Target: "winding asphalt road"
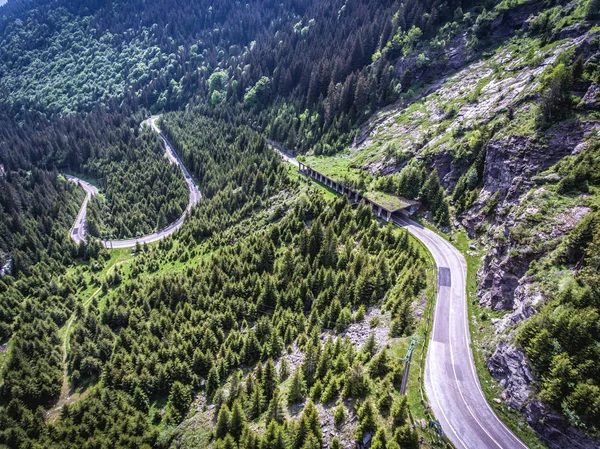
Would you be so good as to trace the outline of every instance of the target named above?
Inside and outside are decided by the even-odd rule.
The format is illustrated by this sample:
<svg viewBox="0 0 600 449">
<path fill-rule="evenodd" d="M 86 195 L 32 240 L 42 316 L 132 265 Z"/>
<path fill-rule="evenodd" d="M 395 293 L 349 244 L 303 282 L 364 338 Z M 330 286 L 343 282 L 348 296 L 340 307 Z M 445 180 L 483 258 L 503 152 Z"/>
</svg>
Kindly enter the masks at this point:
<svg viewBox="0 0 600 449">
<path fill-rule="evenodd" d="M 71 229 L 71 237 L 74 242 L 78 244 L 85 240 L 86 228 L 86 217 L 87 205 L 92 196 L 98 195 L 98 189 L 87 182 L 73 176 L 65 175 L 66 179 L 79 185 L 86 191 L 86 196 L 81 206 L 73 226 Z"/>
<path fill-rule="evenodd" d="M 491 408 L 483 394 L 476 371 L 471 346 L 466 289 L 467 268 L 465 259 L 459 251 L 446 240 L 430 230 L 397 213 L 391 217 L 394 223 L 407 229 L 411 234 L 424 243 L 431 253 L 438 268 L 438 291 L 425 368 L 425 390 L 433 412 L 440 423 L 445 434 L 457 449 L 528 449 L 525 445 L 508 429 Z"/>
<path fill-rule="evenodd" d="M 425 369 L 425 390 L 433 412 L 440 423 L 444 433 L 457 449 L 528 449 L 504 424 L 491 408 L 483 394 L 476 371 L 471 346 L 466 290 L 467 267 L 465 259 L 459 251 L 446 240 L 434 232 L 416 223 L 401 213 L 392 214 L 392 221 L 397 225 L 405 228 L 428 248 L 432 255 L 438 268 L 438 292 Z M 298 162 L 288 154 L 283 152 L 275 143 L 269 142 L 281 155 L 284 160 L 296 166 Z"/>
<path fill-rule="evenodd" d="M 180 217 L 180 218 L 166 227 L 154 233 L 147 235 L 128 239 L 114 240 L 102 240 L 102 245 L 107 248 L 129 248 L 134 247 L 138 244 L 151 243 L 161 240 L 172 234 L 181 227 L 191 209 L 201 200 L 202 196 L 197 186 L 194 182 L 190 174 L 167 139 L 156 124 L 159 116 L 154 116 L 144 121 L 156 132 L 157 132 L 165 145 L 166 153 L 171 163 L 178 165 L 184 175 L 189 191 L 189 201 L 186 209 Z M 88 202 L 91 197 L 98 194 L 98 190 L 90 184 L 78 178 L 71 176 L 66 176 L 68 180 L 77 183 L 85 189 L 87 194 L 79 212 L 74 225 L 71 231 L 71 238 L 78 244 L 85 239 L 86 231 L 86 211 Z"/>
</svg>

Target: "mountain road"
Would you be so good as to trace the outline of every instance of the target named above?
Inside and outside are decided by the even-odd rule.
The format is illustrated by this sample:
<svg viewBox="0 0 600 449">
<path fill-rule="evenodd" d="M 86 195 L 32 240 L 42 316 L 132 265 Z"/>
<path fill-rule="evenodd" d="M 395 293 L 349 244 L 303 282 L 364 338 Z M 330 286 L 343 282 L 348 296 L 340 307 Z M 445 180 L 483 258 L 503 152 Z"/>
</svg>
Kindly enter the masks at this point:
<svg viewBox="0 0 600 449">
<path fill-rule="evenodd" d="M 159 116 L 153 116 L 144 121 L 152 130 L 156 132 L 164 143 L 167 156 L 170 162 L 177 165 L 181 170 L 184 175 L 189 192 L 189 200 L 186 209 L 183 213 L 177 220 L 166 227 L 152 234 L 125 239 L 104 239 L 101 241 L 103 246 L 107 248 L 129 248 L 134 247 L 138 244 L 151 243 L 161 240 L 172 234 L 180 228 L 192 208 L 202 199 L 202 195 L 185 166 L 182 162 L 170 143 L 156 124 Z M 86 233 L 86 216 L 87 204 L 91 197 L 98 194 L 98 189 L 86 182 L 78 178 L 66 175 L 66 179 L 77 183 L 86 190 L 87 195 L 81 207 L 71 232 L 71 238 L 78 244 L 85 239 Z"/>
<path fill-rule="evenodd" d="M 466 288 L 467 268 L 466 261 L 460 252 L 446 240 L 434 232 L 411 220 L 404 214 L 397 212 L 391 216 L 393 223 L 406 229 L 426 246 L 432 255 L 438 270 L 438 291 L 426 362 L 424 380 L 425 391 L 432 410 L 447 437 L 457 449 L 527 449 L 526 445 L 519 440 L 496 415 L 488 403 L 481 389 L 475 366 L 471 346 Z M 297 166 L 299 162 L 273 142 L 269 142 L 280 154 L 283 160 Z"/>
</svg>

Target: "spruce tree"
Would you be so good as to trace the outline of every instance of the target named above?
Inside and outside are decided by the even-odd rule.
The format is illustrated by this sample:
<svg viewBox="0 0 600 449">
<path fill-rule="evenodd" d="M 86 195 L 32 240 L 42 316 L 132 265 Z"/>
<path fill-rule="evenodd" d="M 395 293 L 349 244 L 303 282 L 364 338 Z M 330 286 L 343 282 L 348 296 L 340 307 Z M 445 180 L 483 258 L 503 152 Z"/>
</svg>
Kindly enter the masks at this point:
<svg viewBox="0 0 600 449">
<path fill-rule="evenodd" d="M 251 430 L 246 426 L 243 432 L 239 442 L 239 447 L 246 449 L 258 449 L 259 443 L 257 435 Z"/>
<path fill-rule="evenodd" d="M 276 389 L 270 402 L 267 411 L 267 421 L 275 420 L 279 423 L 283 423 L 285 417 L 283 407 L 282 407 L 278 389 Z"/>
<path fill-rule="evenodd" d="M 377 350 L 377 344 L 375 338 L 374 333 L 371 333 L 367 339 L 363 347 L 363 351 L 367 356 L 368 359 L 371 359 L 375 354 Z"/>
<path fill-rule="evenodd" d="M 334 423 L 336 426 L 340 426 L 345 420 L 345 414 L 344 407 L 342 403 L 343 402 L 338 402 L 338 404 L 335 410 L 334 417 Z"/>
<path fill-rule="evenodd" d="M 371 449 L 385 449 L 386 447 L 386 437 L 385 432 L 383 428 L 379 428 L 373 437 L 371 445 Z"/>
<path fill-rule="evenodd" d="M 295 404 L 303 400 L 305 396 L 306 390 L 306 385 L 303 379 L 302 372 L 300 369 L 296 369 L 292 377 L 291 382 L 290 388 L 288 394 L 288 404 Z"/>
<path fill-rule="evenodd" d="M 399 427 L 407 422 L 408 411 L 407 396 L 403 395 L 400 399 L 395 399 L 391 411 L 391 415 L 393 422 L 394 427 Z"/>
<path fill-rule="evenodd" d="M 418 437 L 417 433 L 411 429 L 410 425 L 407 423 L 398 428 L 395 429 L 394 434 L 394 439 L 399 445 L 402 449 L 419 449 Z"/>
<path fill-rule="evenodd" d="M 279 370 L 279 378 L 280 382 L 282 382 L 286 380 L 289 376 L 289 365 L 284 357 L 283 359 L 282 357 Z"/>
<path fill-rule="evenodd" d="M 260 389 L 257 385 L 254 389 L 250 402 L 250 417 L 253 419 L 257 418 L 263 412 L 264 408 L 264 398 L 262 394 L 261 387 Z"/>
<path fill-rule="evenodd" d="M 171 388 L 168 401 L 169 412 L 173 419 L 177 422 L 181 421 L 186 415 L 192 399 L 191 392 L 188 386 L 183 385 L 180 381 L 176 381 Z"/>
<path fill-rule="evenodd" d="M 134 402 L 137 408 L 142 411 L 147 412 L 149 408 L 149 401 L 146 393 L 138 386 L 135 387 L 133 398 L 134 396 Z"/>
<path fill-rule="evenodd" d="M 278 378 L 276 370 L 275 365 L 272 359 L 269 359 L 266 364 L 263 375 L 263 379 L 262 384 L 264 397 L 268 401 L 272 400 L 273 395 L 278 383 Z"/>
<path fill-rule="evenodd" d="M 310 445 L 318 443 L 320 448 L 322 444 L 322 439 L 321 426 L 317 410 L 313 402 L 309 400 L 298 423 L 297 430 L 294 437 L 293 446 L 294 449 L 302 449 L 308 440 Z"/>
<path fill-rule="evenodd" d="M 261 444 L 261 448 L 267 449 L 289 449 L 289 447 L 286 436 L 285 428 L 277 423 L 274 419 L 268 423 Z"/>
<path fill-rule="evenodd" d="M 376 413 L 370 400 L 368 398 L 363 404 L 358 411 L 358 416 L 359 422 L 356 428 L 355 434 L 355 438 L 357 442 L 362 442 L 363 438 L 366 433 L 375 433 L 377 429 Z"/>
<path fill-rule="evenodd" d="M 234 440 L 231 436 L 232 435 L 226 435 L 226 437 L 218 440 L 215 446 L 215 449 L 236 449 L 237 446 Z"/>
<path fill-rule="evenodd" d="M 212 400 L 214 394 L 220 385 L 220 377 L 216 366 L 213 366 L 210 371 L 207 378 L 206 385 L 206 392 L 208 400 Z"/>
<path fill-rule="evenodd" d="M 218 414 L 215 432 L 217 438 L 224 438 L 229 432 L 229 425 L 231 417 L 229 409 L 227 405 L 223 405 L 220 409 Z"/>
<path fill-rule="evenodd" d="M 322 445 L 318 438 L 313 434 L 311 432 L 305 440 L 303 445 L 302 445 L 301 449 L 321 449 Z"/>
<path fill-rule="evenodd" d="M 233 405 L 233 406 L 229 423 L 229 432 L 233 437 L 237 441 L 239 441 L 246 427 L 246 417 L 243 410 L 240 400 L 236 400 Z"/>
</svg>

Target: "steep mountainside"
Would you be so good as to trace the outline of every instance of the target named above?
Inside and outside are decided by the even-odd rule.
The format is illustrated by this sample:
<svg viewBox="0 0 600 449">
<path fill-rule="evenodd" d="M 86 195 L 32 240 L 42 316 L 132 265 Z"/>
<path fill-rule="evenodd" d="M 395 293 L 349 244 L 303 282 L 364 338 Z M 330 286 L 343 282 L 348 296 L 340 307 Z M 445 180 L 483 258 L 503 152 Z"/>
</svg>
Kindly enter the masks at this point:
<svg viewBox="0 0 600 449">
<path fill-rule="evenodd" d="M 485 33 L 488 43 L 470 41 L 482 25 L 479 17 L 470 33 L 459 27 L 441 50 L 427 44 L 417 51 L 436 62 L 421 69 L 409 58 L 401 58 L 393 65 L 397 73 L 416 72 L 419 81 L 409 96 L 373 116 L 361 129 L 349 149 L 333 159 L 309 154 L 304 161 L 340 179 L 362 179 L 363 188 L 420 198 L 418 184 L 425 178 L 418 173 L 435 169 L 447 196 L 453 227 L 466 229 L 473 242 L 470 254 L 482 256 L 477 278 L 476 302 L 481 310 L 474 309 L 472 327 L 489 371 L 500 383 L 494 394 L 524 417 L 550 447 L 597 447 L 600 416 L 600 374 L 597 363 L 600 329 L 596 245 L 600 230 L 598 223 L 600 156 L 600 69 L 600 29 L 594 3 L 574 2 L 553 6 L 533 1 L 520 4 L 501 3 L 489 12 Z M 438 212 L 430 207 L 424 217 L 444 225 Z"/>
<path fill-rule="evenodd" d="M 287 169 L 265 141 L 266 136 L 324 173 L 384 200 L 400 195 L 422 203 L 417 219 L 441 232 L 463 250 L 469 269 L 467 282 L 474 354 L 483 389 L 494 409 L 531 448 L 597 448 L 600 444 L 600 37 L 600 0 L 193 0 L 11 0 L 0 11 L 0 266 L 13 268 L 0 278 L 0 447 L 33 447 L 295 449 L 340 448 L 371 440 L 373 449 L 435 447 L 442 442 L 422 395 L 420 370 L 410 370 L 408 396 L 399 396 L 408 347 L 423 358 L 435 287 L 428 253 L 403 231 L 376 221 L 367 205 L 353 205 Z M 167 164 L 159 138 L 138 125 L 155 112 L 162 114 L 160 125 L 205 195 L 177 233 L 160 243 L 130 251 L 107 251 L 94 239 L 76 248 L 67 235 L 82 194 L 58 172 L 86 175 L 105 189 L 89 208 L 89 234 L 121 236 L 149 232 L 181 214 L 187 192 L 180 172 Z"/>
</svg>

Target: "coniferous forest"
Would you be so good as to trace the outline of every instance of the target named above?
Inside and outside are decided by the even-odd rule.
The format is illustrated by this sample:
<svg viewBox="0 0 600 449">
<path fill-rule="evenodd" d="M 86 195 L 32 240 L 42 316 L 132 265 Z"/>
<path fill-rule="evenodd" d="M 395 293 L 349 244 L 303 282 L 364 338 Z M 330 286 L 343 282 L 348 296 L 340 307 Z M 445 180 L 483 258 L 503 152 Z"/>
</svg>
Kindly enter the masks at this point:
<svg viewBox="0 0 600 449">
<path fill-rule="evenodd" d="M 0 8 L 0 280 L 0 448 L 141 448 L 304 449 L 353 447 L 357 444 L 380 449 L 430 448 L 443 444 L 423 392 L 423 370 L 436 281 L 431 253 L 407 231 L 377 218 L 369 206 L 335 194 L 284 163 L 269 141 L 295 155 L 341 158 L 346 183 L 361 193 L 371 184 L 381 192 L 420 201 L 420 227 L 435 226 L 468 257 L 468 312 L 475 333 L 506 318 L 500 308 L 479 312 L 483 296 L 477 270 L 486 254 L 478 244 L 493 232 L 494 241 L 513 245 L 494 252 L 525 267 L 520 276 L 541 279 L 547 294 L 508 329 L 529 368 L 531 397 L 565 417 L 568 426 L 595 438 L 600 430 L 599 303 L 598 143 L 590 137 L 599 116 L 580 107 L 589 85 L 599 84 L 600 50 L 594 34 L 582 52 L 554 58 L 555 42 L 583 27 L 591 34 L 598 26 L 597 0 L 575 0 L 568 9 L 560 0 L 211 0 L 150 2 L 137 0 L 10 0 Z M 528 234 L 513 203 L 498 209 L 499 192 L 478 203 L 498 154 L 518 140 L 550 141 L 565 125 L 565 141 L 574 137 L 576 121 L 585 122 L 586 146 L 551 159 L 553 163 L 511 174 L 517 189 L 556 183 L 535 198 L 556 194 L 572 207 L 581 197 L 587 213 L 537 257 L 541 239 Z M 423 103 L 464 66 L 506 56 L 503 45 L 513 39 L 534 39 L 541 55 L 530 55 L 521 68 L 543 73 L 531 95 L 515 95 L 513 104 L 494 110 L 502 118 L 479 124 L 455 102 Z M 189 186 L 176 164 L 169 163 L 162 138 L 143 121 L 160 114 L 157 123 L 202 193 L 202 200 L 186 214 Z M 104 249 L 102 238 L 125 239 L 150 234 L 176 221 L 186 213 L 181 229 L 162 241 L 124 249 Z M 87 242 L 76 245 L 69 235 L 86 193 L 65 175 L 82 177 L 100 189 L 87 205 Z M 440 122 L 406 144 L 384 144 L 368 134 L 392 122 L 410 136 L 433 114 Z M 490 79 L 504 70 L 497 62 L 465 102 L 474 106 Z M 408 347 L 415 346 L 408 395 L 400 395 Z M 461 147 L 451 157 L 428 144 L 450 141 Z M 373 114 L 405 108 L 413 115 L 388 118 Z M 539 272 L 575 273 L 555 282 Z M 498 217 L 511 218 L 502 230 L 496 230 Z M 486 386 L 489 401 L 502 394 Z M 478 372 L 490 368 L 476 355 Z M 363 158 L 365 144 L 375 149 Z"/>
<path fill-rule="evenodd" d="M 424 258 L 406 232 L 378 226 L 369 207 L 353 210 L 345 199 L 327 200 L 320 194 L 310 194 L 284 169 L 277 157 L 254 130 L 191 112 L 168 116 L 163 125 L 206 188 L 207 198 L 195 209 L 177 239 L 142 249 L 127 271 L 116 268 L 101 282 L 98 277 L 108 256 L 104 250 L 89 256 L 94 262 L 58 277 L 55 285 L 39 286 L 36 295 L 49 298 L 42 303 L 28 303 L 8 325 L 13 327 L 11 350 L 4 369 L 3 397 L 8 405 L 2 409 L 5 444 L 20 446 L 37 439 L 43 447 L 116 444 L 121 447 L 161 446 L 184 418 L 197 393 L 219 408 L 216 444 L 255 447 L 281 439 L 299 447 L 324 441 L 313 402 L 328 404 L 343 400 L 361 400 L 362 425 L 357 433 L 380 431 L 378 439 L 397 426 L 393 437 L 402 445 L 416 445 L 416 436 L 407 423 L 407 404 L 391 393 L 401 380 L 403 364 L 393 360 L 371 335 L 360 347 L 337 335 L 362 316 L 371 305 L 382 305 L 391 313 L 395 335 L 410 332 L 413 319 L 410 304 L 424 287 Z M 68 342 L 66 374 L 72 388 L 85 388 L 85 399 L 72 406 L 64 406 L 57 421 L 44 425 L 42 407 L 50 407 L 60 397 L 61 383 L 59 330 L 72 313 L 76 318 Z M 211 255 L 183 272 L 162 274 L 159 267 L 172 257 L 184 262 L 200 253 Z M 286 418 L 285 407 L 309 400 L 298 423 Z M 84 309 L 76 296 L 89 286 L 100 291 Z M 290 367 L 286 357 L 292 346 L 305 355 L 303 362 Z M 247 422 L 263 419 L 267 433 L 252 431 Z M 18 285 L 5 284 L 6 294 L 18 295 Z M 374 417 L 377 409 L 386 415 L 385 427 Z M 282 190 L 288 192 L 285 199 L 276 198 Z M 264 217 L 256 224 L 258 209 Z M 43 357 L 47 364 L 34 363 Z"/>
</svg>

